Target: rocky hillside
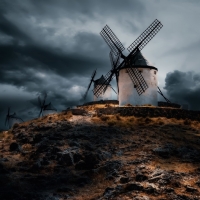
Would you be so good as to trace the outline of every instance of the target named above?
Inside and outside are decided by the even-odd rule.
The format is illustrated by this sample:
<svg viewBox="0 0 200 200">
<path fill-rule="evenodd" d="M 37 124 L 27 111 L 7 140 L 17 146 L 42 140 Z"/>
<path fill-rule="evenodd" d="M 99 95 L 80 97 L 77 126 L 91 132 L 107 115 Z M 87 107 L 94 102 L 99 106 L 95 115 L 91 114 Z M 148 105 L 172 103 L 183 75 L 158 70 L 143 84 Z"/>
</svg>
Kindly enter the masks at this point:
<svg viewBox="0 0 200 200">
<path fill-rule="evenodd" d="M 60 200 L 64 199 L 83 200 L 95 200 L 111 199 L 126 200 L 130 199 L 141 200 L 200 200 L 200 122 L 187 119 L 183 120 L 174 118 L 168 119 L 163 117 L 157 118 L 127 116 L 113 115 L 102 115 L 97 117 L 94 108 L 84 110 L 84 112 L 76 113 L 70 111 L 66 111 L 59 114 L 54 114 L 20 124 L 15 124 L 11 130 L 0 133 L 0 199 L 11 199 L 21 200 L 25 199 L 48 200 Z"/>
</svg>

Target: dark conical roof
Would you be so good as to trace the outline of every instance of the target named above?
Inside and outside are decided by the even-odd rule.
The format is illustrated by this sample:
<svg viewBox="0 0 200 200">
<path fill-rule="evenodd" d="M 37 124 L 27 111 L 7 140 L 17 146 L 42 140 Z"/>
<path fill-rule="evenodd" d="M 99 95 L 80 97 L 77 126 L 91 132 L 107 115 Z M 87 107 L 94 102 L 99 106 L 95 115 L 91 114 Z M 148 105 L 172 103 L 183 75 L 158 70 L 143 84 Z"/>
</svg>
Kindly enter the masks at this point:
<svg viewBox="0 0 200 200">
<path fill-rule="evenodd" d="M 132 61 L 133 66 L 134 65 L 138 65 L 137 66 L 139 65 L 144 66 L 152 66 L 147 59 L 143 56 L 141 52 L 139 51 L 135 57 Z"/>
<path fill-rule="evenodd" d="M 100 83 L 104 83 L 106 80 L 104 76 L 103 75 L 98 79 L 94 80 L 94 85 L 98 85 Z M 109 85 L 108 81 L 107 84 L 108 85 Z"/>
</svg>

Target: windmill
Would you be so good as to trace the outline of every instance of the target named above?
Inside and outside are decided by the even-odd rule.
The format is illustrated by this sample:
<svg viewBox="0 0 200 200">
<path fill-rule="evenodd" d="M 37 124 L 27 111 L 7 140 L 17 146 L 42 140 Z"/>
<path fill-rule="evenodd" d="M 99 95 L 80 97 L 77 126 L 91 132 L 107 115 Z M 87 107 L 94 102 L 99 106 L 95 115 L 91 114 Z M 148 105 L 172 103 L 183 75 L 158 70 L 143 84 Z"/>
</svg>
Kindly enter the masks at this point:
<svg viewBox="0 0 200 200">
<path fill-rule="evenodd" d="M 86 91 L 83 97 L 84 101 L 86 99 L 87 95 L 92 83 L 94 83 L 94 91 L 95 89 L 95 88 L 99 87 L 99 83 L 102 82 L 106 81 L 105 80 L 104 76 L 103 75 L 98 79 L 94 80 L 96 74 L 96 70 L 95 70 L 92 75 L 91 78 L 91 79 L 88 86 Z M 112 86 L 110 85 L 109 84 L 106 88 L 106 91 L 103 91 L 102 94 L 101 93 L 98 97 L 100 98 L 96 98 L 96 96 L 94 96 L 94 101 L 96 101 L 102 99 L 109 99 L 111 95 L 111 88 L 116 94 L 116 92 Z"/>
<path fill-rule="evenodd" d="M 17 116 L 15 112 L 12 114 L 10 114 L 10 107 L 8 107 L 8 109 L 5 121 L 5 126 L 8 126 L 10 129 L 14 123 L 19 122 L 24 122 L 21 118 Z"/>
<path fill-rule="evenodd" d="M 40 109 L 40 111 L 38 116 L 39 118 L 42 114 L 43 117 L 43 112 L 46 111 L 57 111 L 53 105 L 52 106 L 51 101 L 49 104 L 45 104 L 46 102 L 47 94 L 45 91 L 43 100 L 42 102 L 40 96 L 38 96 L 38 101 Z"/>
<path fill-rule="evenodd" d="M 98 87 L 93 90 L 94 95 L 97 97 L 103 92 L 106 91 L 107 86 L 111 81 L 116 74 L 118 79 L 119 101 L 119 104 L 122 105 L 126 103 L 130 103 L 131 99 L 133 99 L 133 103 L 140 102 L 138 103 L 143 103 L 147 100 L 143 96 L 144 93 L 152 93 L 148 96 L 153 99 L 154 105 L 157 100 L 157 68 L 147 65 L 143 66 L 139 66 L 135 65 L 139 56 L 143 58 L 141 51 L 146 45 L 157 33 L 161 29 L 163 25 L 156 19 L 127 49 L 130 52 L 128 56 L 126 56 L 121 52 L 125 49 L 124 47 L 117 37 L 109 27 L 107 24 L 100 33 L 103 38 L 110 48 L 112 53 L 117 57 L 124 59 L 119 65 L 112 69 L 104 76 L 105 80 L 101 82 Z M 151 85 L 146 83 L 152 81 L 152 75 L 154 79 L 154 83 Z M 138 70 L 138 68 L 142 68 L 142 70 Z M 149 88 L 148 92 L 145 91 Z M 145 78 L 148 77 L 148 80 Z M 144 78 L 143 76 L 146 74 Z"/>
</svg>

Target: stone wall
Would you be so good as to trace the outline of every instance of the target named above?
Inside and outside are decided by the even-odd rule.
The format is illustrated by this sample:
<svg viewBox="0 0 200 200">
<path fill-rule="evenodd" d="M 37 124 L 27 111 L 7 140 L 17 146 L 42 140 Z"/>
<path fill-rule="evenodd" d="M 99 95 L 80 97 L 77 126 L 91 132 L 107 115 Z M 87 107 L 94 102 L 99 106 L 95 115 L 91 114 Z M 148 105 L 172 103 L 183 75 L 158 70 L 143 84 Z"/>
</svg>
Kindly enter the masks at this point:
<svg viewBox="0 0 200 200">
<path fill-rule="evenodd" d="M 76 106 L 78 107 L 90 105 L 101 104 L 115 104 L 119 105 L 119 101 L 117 100 L 102 100 L 98 101 L 88 102 L 80 106 Z"/>
<path fill-rule="evenodd" d="M 181 108 L 181 105 L 174 103 L 163 102 L 159 101 L 158 104 L 159 107 L 166 107 L 177 108 Z"/>
<path fill-rule="evenodd" d="M 122 116 L 127 116 L 146 117 L 163 117 L 181 119 L 185 119 L 200 120 L 200 111 L 182 110 L 184 109 L 168 108 L 150 107 L 116 107 L 114 108 L 101 108 L 97 109 L 97 115 L 99 116 L 103 114 L 109 115 L 114 114 L 119 114 Z"/>
</svg>

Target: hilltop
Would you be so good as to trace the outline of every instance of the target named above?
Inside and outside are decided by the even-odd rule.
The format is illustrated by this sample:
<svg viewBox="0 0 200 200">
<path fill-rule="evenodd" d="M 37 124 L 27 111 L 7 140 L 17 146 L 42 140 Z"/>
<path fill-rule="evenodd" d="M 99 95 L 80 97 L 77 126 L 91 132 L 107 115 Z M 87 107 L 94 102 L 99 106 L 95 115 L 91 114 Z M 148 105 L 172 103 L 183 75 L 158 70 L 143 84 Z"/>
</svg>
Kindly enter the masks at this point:
<svg viewBox="0 0 200 200">
<path fill-rule="evenodd" d="M 169 200 L 200 200 L 200 122 L 188 118 L 184 119 L 169 118 L 163 117 L 146 117 L 122 116 L 119 114 L 98 114 L 97 108 L 109 107 L 107 105 L 91 106 L 85 106 L 80 109 L 70 110 L 57 114 L 53 114 L 19 124 L 15 124 L 12 129 L 0 133 L 0 193 L 1 199 L 53 199 L 73 199 L 75 200 L 104 199 Z"/>
</svg>

